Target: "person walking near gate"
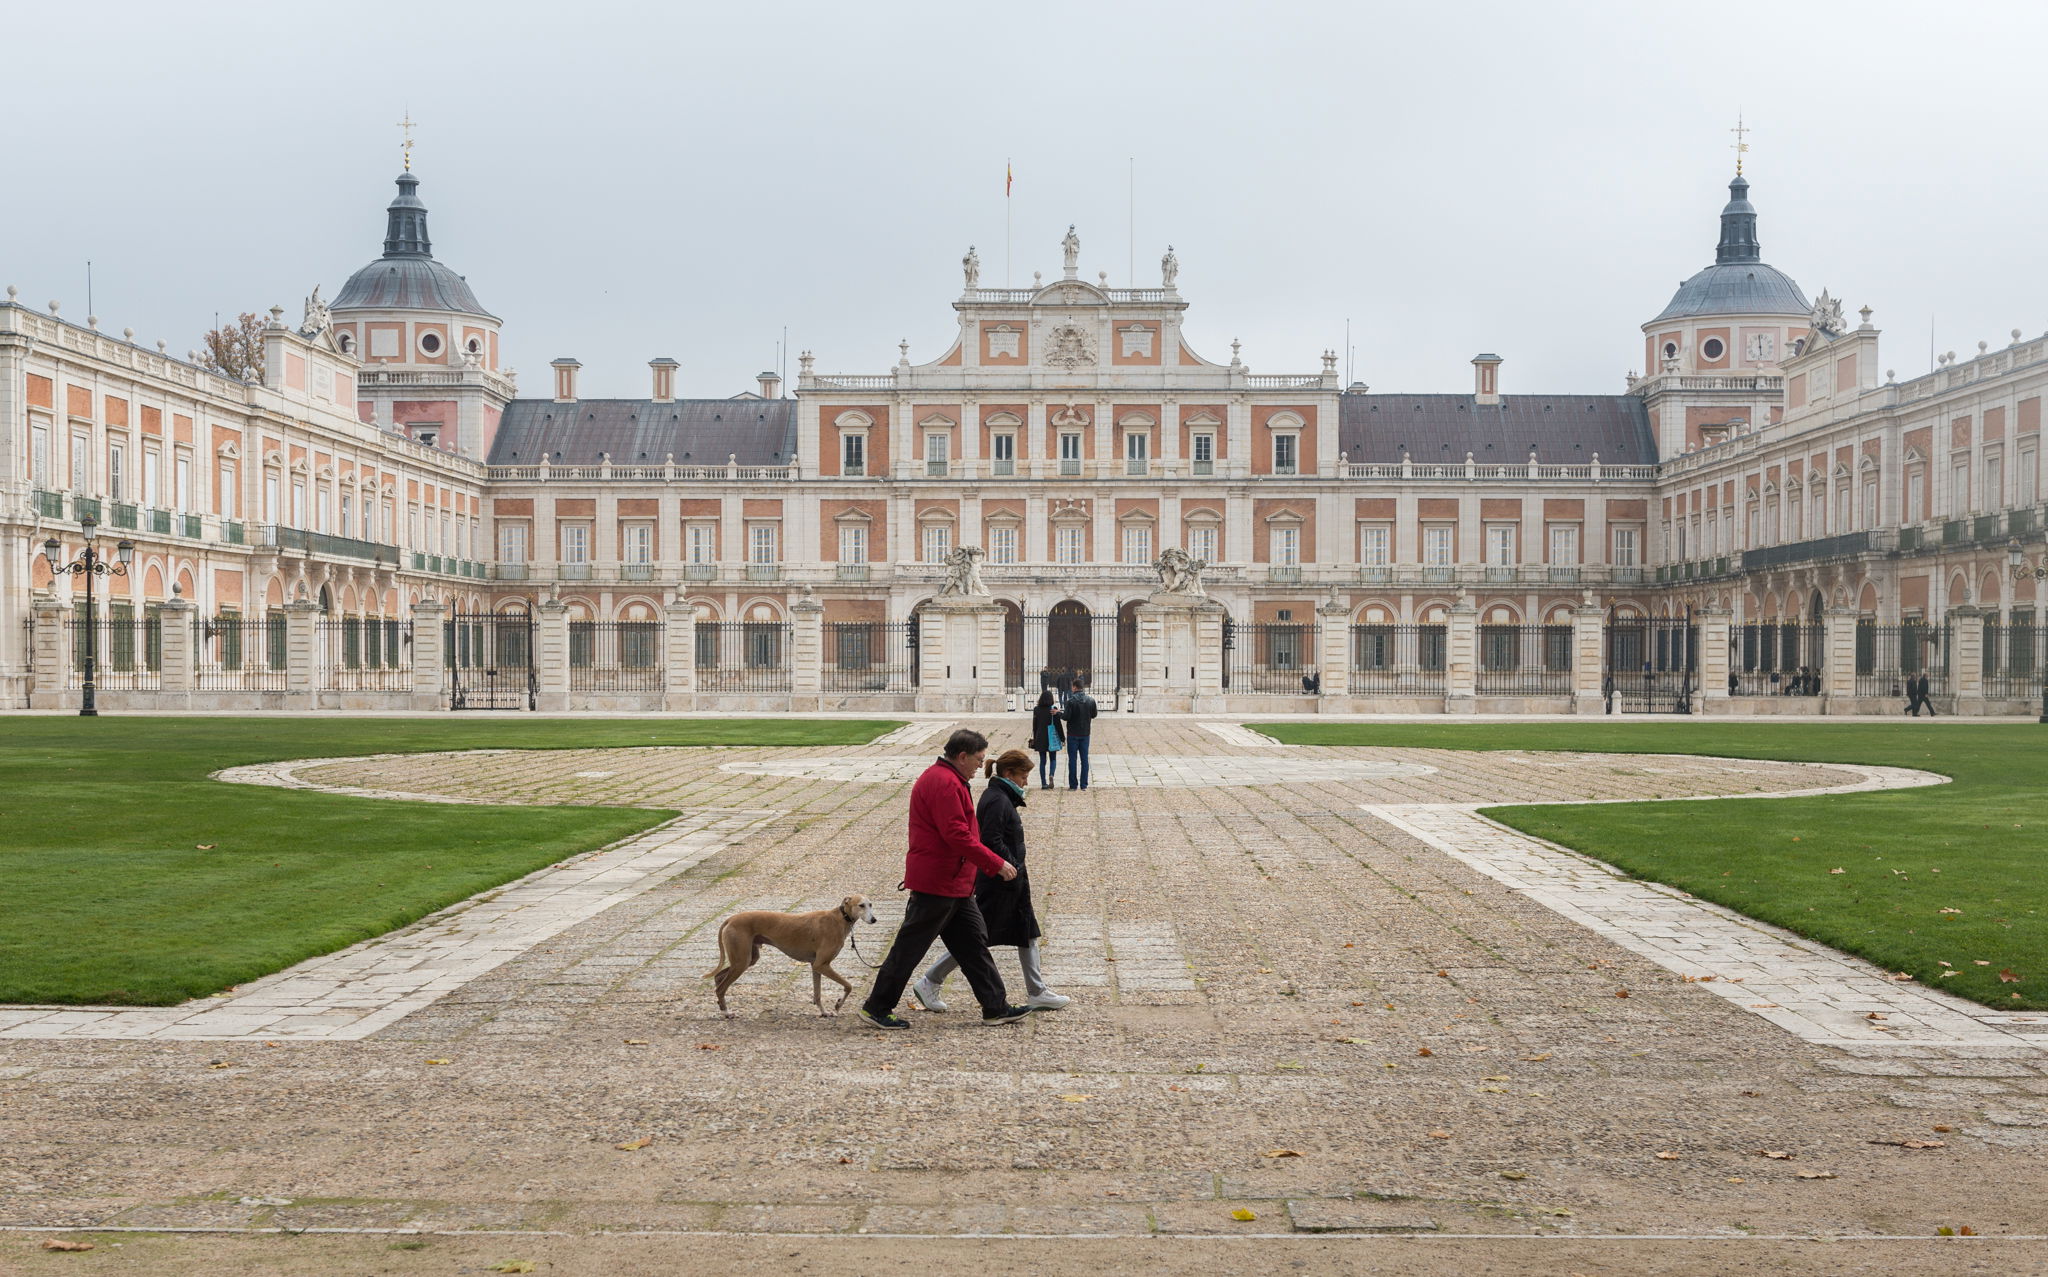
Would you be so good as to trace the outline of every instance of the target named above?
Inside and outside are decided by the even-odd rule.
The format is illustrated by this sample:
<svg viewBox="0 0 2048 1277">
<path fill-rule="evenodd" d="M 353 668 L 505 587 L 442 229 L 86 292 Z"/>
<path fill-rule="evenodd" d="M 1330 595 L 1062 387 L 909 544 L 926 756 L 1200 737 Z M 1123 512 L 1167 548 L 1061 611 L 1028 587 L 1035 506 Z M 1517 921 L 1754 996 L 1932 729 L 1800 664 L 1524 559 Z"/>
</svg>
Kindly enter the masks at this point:
<svg viewBox="0 0 2048 1277">
<path fill-rule="evenodd" d="M 1083 681 L 1076 677 L 1063 709 L 1068 755 L 1068 789 L 1073 790 L 1086 790 L 1089 784 L 1092 725 L 1099 712 L 1096 702 L 1086 691 Z"/>
<path fill-rule="evenodd" d="M 982 843 L 968 778 L 980 772 L 989 746 L 983 734 L 964 728 L 951 733 L 941 756 L 919 777 L 911 790 L 904 883 L 910 893 L 904 916 L 860 1012 L 860 1019 L 877 1029 L 906 1030 L 910 1023 L 895 1014 L 896 1005 L 934 939 L 940 939 L 958 963 L 982 1008 L 984 1024 L 1007 1024 L 1026 1018 L 1034 1008 L 1010 1004 L 1004 983 L 989 953 L 985 924 L 973 894 L 977 869 L 1007 882 L 1016 879 L 1019 869 Z"/>
<path fill-rule="evenodd" d="M 1041 696 L 1032 711 L 1032 734 L 1029 741 L 1030 747 L 1038 752 L 1041 789 L 1053 790 L 1057 776 L 1058 755 L 1064 743 L 1061 726 L 1062 711 L 1054 690 L 1049 686 L 1042 689 Z"/>
</svg>

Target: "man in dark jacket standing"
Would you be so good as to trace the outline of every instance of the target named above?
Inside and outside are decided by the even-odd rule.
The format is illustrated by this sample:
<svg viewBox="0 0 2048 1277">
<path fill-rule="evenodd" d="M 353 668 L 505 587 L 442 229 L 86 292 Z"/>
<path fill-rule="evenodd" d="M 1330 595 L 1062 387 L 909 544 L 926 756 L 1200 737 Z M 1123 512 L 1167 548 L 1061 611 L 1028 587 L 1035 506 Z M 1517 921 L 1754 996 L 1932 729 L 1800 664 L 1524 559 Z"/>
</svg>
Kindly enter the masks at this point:
<svg viewBox="0 0 2048 1277">
<path fill-rule="evenodd" d="M 910 894 L 903 919 L 859 1015 L 876 1029 L 907 1029 L 910 1023 L 893 1012 L 934 939 L 940 939 L 958 962 L 983 1011 L 984 1024 L 1013 1023 L 1030 1014 L 1032 1008 L 1012 1005 L 988 949 L 985 926 L 973 894 L 977 869 L 1007 881 L 1018 874 L 1014 866 L 981 843 L 969 779 L 980 771 L 988 750 L 985 736 L 964 728 L 950 735 L 942 756 L 917 779 L 911 792 L 904 883 Z"/>
<path fill-rule="evenodd" d="M 1087 790 L 1089 782 L 1089 758 L 1093 722 L 1099 712 L 1096 702 L 1087 693 L 1081 680 L 1075 679 L 1071 686 L 1071 692 L 1064 705 L 1063 714 L 1068 747 L 1068 777 L 1070 790 Z"/>
</svg>

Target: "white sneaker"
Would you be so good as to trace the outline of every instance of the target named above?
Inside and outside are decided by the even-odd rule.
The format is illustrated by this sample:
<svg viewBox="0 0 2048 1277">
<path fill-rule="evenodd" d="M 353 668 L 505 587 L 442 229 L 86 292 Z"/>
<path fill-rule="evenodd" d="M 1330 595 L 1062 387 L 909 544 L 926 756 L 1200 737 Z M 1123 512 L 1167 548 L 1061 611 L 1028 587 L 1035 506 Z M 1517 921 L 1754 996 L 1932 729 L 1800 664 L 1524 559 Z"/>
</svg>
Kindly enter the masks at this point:
<svg viewBox="0 0 2048 1277">
<path fill-rule="evenodd" d="M 922 980 L 918 980 L 912 987 L 912 995 L 919 1005 L 929 1012 L 942 1013 L 948 1010 L 947 1004 L 941 999 L 938 988 Z"/>
<path fill-rule="evenodd" d="M 1035 1009 L 1060 1009 L 1069 1005 L 1071 998 L 1049 991 L 1031 996 L 1025 1000 L 1025 1005 Z"/>
</svg>

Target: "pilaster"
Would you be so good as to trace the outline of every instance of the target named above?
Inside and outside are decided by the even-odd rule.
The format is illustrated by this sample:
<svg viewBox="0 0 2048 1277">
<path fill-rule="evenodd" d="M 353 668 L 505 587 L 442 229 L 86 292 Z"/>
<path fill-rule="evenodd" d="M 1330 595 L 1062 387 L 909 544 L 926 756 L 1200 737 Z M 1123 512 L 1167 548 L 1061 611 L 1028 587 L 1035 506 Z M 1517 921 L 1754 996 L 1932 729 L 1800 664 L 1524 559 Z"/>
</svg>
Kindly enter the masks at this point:
<svg viewBox="0 0 2048 1277">
<path fill-rule="evenodd" d="M 568 608 L 558 598 L 542 599 L 537 609 L 535 645 L 535 671 L 539 711 L 562 712 L 568 708 Z"/>
<path fill-rule="evenodd" d="M 411 677 L 412 709 L 417 710 L 440 708 L 445 673 L 446 653 L 445 607 L 437 601 L 429 599 L 415 605 L 412 612 Z"/>
<path fill-rule="evenodd" d="M 696 697 L 695 659 L 696 649 L 695 630 L 696 618 L 694 606 L 678 599 L 667 604 L 664 610 L 665 667 L 663 709 L 670 712 L 683 712 L 694 708 Z"/>
<path fill-rule="evenodd" d="M 790 609 L 792 621 L 791 688 L 793 695 L 799 697 L 818 697 L 822 689 L 822 620 L 824 608 L 807 592 Z"/>
<path fill-rule="evenodd" d="M 317 623 L 321 613 L 318 605 L 310 601 L 302 600 L 285 605 L 286 623 L 287 691 L 295 697 L 303 697 L 310 703 L 317 687 L 318 675 Z"/>
<path fill-rule="evenodd" d="M 1319 707 L 1329 707 L 1333 698 L 1349 698 L 1350 630 L 1350 606 L 1334 596 L 1316 609 L 1318 620 L 1318 674 L 1321 697 Z"/>
<path fill-rule="evenodd" d="M 1856 636 L 1859 613 L 1849 608 L 1833 607 L 1826 610 L 1824 622 L 1825 666 L 1822 709 L 1825 714 L 1853 714 L 1856 708 Z"/>
<path fill-rule="evenodd" d="M 1193 711 L 1199 713 L 1216 713 L 1224 710 L 1224 676 L 1223 631 L 1227 610 L 1220 602 L 1206 600 L 1190 610 L 1194 636 L 1193 660 L 1194 678 L 1194 696 Z"/>
<path fill-rule="evenodd" d="M 1948 611 L 1949 635 L 1948 667 L 1959 714 L 1981 714 L 1983 697 L 1983 662 L 1985 609 L 1972 605 L 1951 607 Z"/>
<path fill-rule="evenodd" d="M 53 593 L 40 592 L 33 601 L 34 634 L 30 656 L 31 676 L 31 709 L 59 709 L 66 682 L 66 628 L 67 611 Z"/>
<path fill-rule="evenodd" d="M 1461 592 L 1449 612 L 1446 635 L 1446 677 L 1445 684 L 1446 710 L 1450 713 L 1472 713 L 1475 707 L 1476 697 L 1477 608 L 1468 593 Z"/>
<path fill-rule="evenodd" d="M 1603 712 L 1605 612 L 1589 598 L 1574 609 L 1572 621 L 1572 681 L 1573 713 L 1583 715 L 1597 715 Z"/>
<path fill-rule="evenodd" d="M 1703 713 L 1727 712 L 1729 697 L 1731 616 L 1727 609 L 1709 606 L 1694 609 L 1693 616 L 1699 630 L 1698 649 L 1699 687 Z"/>
<path fill-rule="evenodd" d="M 184 597 L 174 597 L 162 605 L 159 611 L 160 689 L 169 702 L 163 708 L 184 708 L 192 688 L 194 665 L 193 620 L 197 608 Z"/>
</svg>

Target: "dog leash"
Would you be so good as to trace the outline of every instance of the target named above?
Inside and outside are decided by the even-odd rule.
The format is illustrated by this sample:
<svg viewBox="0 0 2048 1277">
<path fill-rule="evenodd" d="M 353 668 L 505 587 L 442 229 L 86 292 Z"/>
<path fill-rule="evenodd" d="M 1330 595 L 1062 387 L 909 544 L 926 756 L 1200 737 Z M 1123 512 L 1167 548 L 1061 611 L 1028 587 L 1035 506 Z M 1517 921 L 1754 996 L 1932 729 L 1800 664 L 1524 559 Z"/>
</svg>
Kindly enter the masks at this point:
<svg viewBox="0 0 2048 1277">
<path fill-rule="evenodd" d="M 870 962 L 860 953 L 857 943 L 857 932 L 850 930 L 848 934 L 849 943 L 859 960 L 870 969 L 879 970 L 881 965 Z"/>
</svg>

